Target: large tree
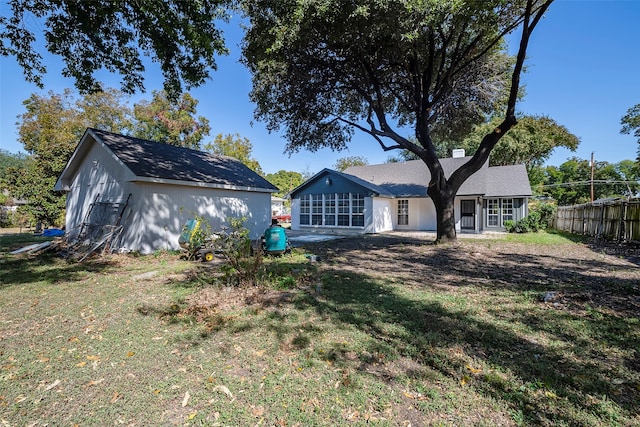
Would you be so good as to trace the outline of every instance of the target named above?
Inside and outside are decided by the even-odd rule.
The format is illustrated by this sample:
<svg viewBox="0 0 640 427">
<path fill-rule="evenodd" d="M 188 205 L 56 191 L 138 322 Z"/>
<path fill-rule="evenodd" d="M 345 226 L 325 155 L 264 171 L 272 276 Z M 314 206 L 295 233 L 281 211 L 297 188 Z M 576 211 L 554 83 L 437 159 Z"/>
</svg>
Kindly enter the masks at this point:
<svg viewBox="0 0 640 427">
<path fill-rule="evenodd" d="M 335 164 L 333 166 L 334 170 L 343 171 L 352 166 L 364 166 L 369 164 L 368 160 L 362 156 L 346 156 L 348 157 L 343 157 L 336 160 Z"/>
<path fill-rule="evenodd" d="M 273 195 L 280 197 L 284 197 L 294 189 L 303 183 L 304 181 L 303 175 L 301 173 L 293 171 L 279 170 L 278 172 L 265 175 L 265 178 L 280 190 Z"/>
<path fill-rule="evenodd" d="M 612 164 L 605 161 L 594 161 L 593 168 L 589 160 L 572 157 L 559 166 L 547 166 L 544 170 L 544 193 L 552 197 L 561 205 L 579 204 L 589 202 L 591 198 L 591 189 L 593 185 L 595 199 L 614 197 L 628 197 L 637 195 L 640 188 L 638 181 L 640 177 L 640 169 L 632 160 L 624 160 L 618 163 Z"/>
<path fill-rule="evenodd" d="M 528 170 L 541 165 L 549 158 L 555 148 L 564 147 L 572 151 L 576 150 L 580 142 L 579 138 L 568 131 L 568 129 L 547 116 L 525 116 L 518 119 L 519 123 L 498 142 L 492 151 L 490 158 L 490 164 L 494 166 L 520 164 L 525 164 Z M 462 141 L 459 148 L 464 148 L 468 154 L 473 154 L 477 149 L 483 136 L 499 125 L 501 119 L 495 119 L 481 125 L 476 126 L 471 134 Z"/>
<path fill-rule="evenodd" d="M 327 147 L 343 150 L 356 130 L 368 133 L 384 150 L 403 149 L 411 151 L 424 161 L 431 173 L 429 193 L 437 212 L 437 240 L 455 240 L 454 198 L 461 185 L 486 162 L 491 151 L 505 133 L 517 124 L 515 109 L 529 37 L 553 0 L 479 1 L 419 0 L 357 1 L 326 0 L 316 2 L 300 1 L 246 0 L 242 3 L 249 22 L 243 45 L 243 58 L 253 75 L 252 99 L 257 103 L 256 117 L 266 121 L 269 130 L 284 128 L 289 151 Z M 501 123 L 485 136 L 471 159 L 448 177 L 439 162 L 433 140 L 434 133 L 451 140 L 467 131 L 500 103 L 505 81 L 509 88 Z M 521 27 L 519 47 L 514 63 L 503 48 L 504 37 Z M 415 143 L 400 134 L 402 127 L 411 127 Z"/>
<path fill-rule="evenodd" d="M 23 207 L 35 221 L 51 225 L 56 223 L 63 211 L 65 203 L 63 195 L 52 190 L 55 183 L 87 127 L 94 127 L 113 132 L 126 132 L 131 128 L 130 112 L 124 103 L 121 92 L 113 90 L 87 95 L 80 99 L 75 99 L 71 90 L 66 90 L 62 95 L 49 92 L 47 96 L 33 95 L 23 102 L 27 111 L 19 117 L 19 139 L 30 158 L 22 167 L 7 168 L 5 180 L 13 198 L 28 200 L 28 204 Z"/>
<path fill-rule="evenodd" d="M 152 62 L 159 64 L 165 79 L 165 88 L 174 98 L 182 92 L 182 87 L 202 84 L 209 76 L 210 71 L 216 68 L 215 55 L 227 53 L 221 32 L 216 26 L 216 20 L 226 20 L 229 15 L 224 7 L 231 2 L 227 0 L 203 0 L 195 1 L 173 0 L 95 0 L 89 1 L 67 0 L 8 0 L 0 18 L 0 56 L 13 56 L 24 71 L 26 79 L 43 88 L 42 77 L 46 70 L 43 59 L 36 46 L 42 43 L 39 32 L 44 33 L 44 44 L 49 52 L 62 58 L 65 64 L 62 74 L 75 80 L 76 87 L 83 93 L 99 90 L 101 86 L 94 75 L 102 68 L 122 76 L 122 90 L 129 93 L 142 88 L 146 71 L 144 57 L 150 58 Z"/>
<path fill-rule="evenodd" d="M 199 102 L 188 93 L 183 93 L 178 99 L 174 100 L 167 96 L 166 91 L 152 91 L 152 101 L 143 100 L 134 105 L 135 128 L 133 135 L 137 137 L 163 143 L 195 149 L 200 149 L 202 140 L 210 133 L 209 120 L 202 116 L 197 116 L 196 108 Z"/>
<path fill-rule="evenodd" d="M 638 153 L 637 161 L 640 166 L 640 104 L 638 104 L 633 107 L 629 108 L 625 116 L 622 117 L 621 122 L 622 126 L 621 131 L 622 134 L 631 134 L 633 131 L 633 134 L 637 139 L 639 145 L 637 155 Z"/>
<path fill-rule="evenodd" d="M 253 147 L 249 139 L 237 133 L 235 134 L 229 134 L 225 135 L 221 134 L 217 134 L 213 142 L 205 145 L 204 149 L 215 154 L 223 155 L 235 158 L 239 160 L 248 167 L 260 175 L 264 175 L 261 167 L 258 161 L 252 157 L 252 151 Z"/>
</svg>

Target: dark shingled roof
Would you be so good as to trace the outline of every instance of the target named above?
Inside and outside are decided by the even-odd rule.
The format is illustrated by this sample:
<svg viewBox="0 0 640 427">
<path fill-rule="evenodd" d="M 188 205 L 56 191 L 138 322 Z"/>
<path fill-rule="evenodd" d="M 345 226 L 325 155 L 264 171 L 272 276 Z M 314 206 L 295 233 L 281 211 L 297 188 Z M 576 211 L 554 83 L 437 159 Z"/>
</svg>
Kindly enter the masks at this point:
<svg viewBox="0 0 640 427">
<path fill-rule="evenodd" d="M 352 175 L 376 185 L 397 197 L 426 197 L 431 174 L 423 160 L 412 160 L 412 161 L 350 167 L 345 170 L 345 174 Z M 531 190 L 525 166 L 521 165 L 488 167 L 486 164 L 462 185 L 457 194 L 461 196 L 479 195 L 496 197 L 507 196 L 531 196 Z M 469 157 L 439 159 L 447 177 L 451 175 L 455 170 L 468 161 Z"/>
<path fill-rule="evenodd" d="M 257 188 L 278 191 L 275 186 L 235 158 L 213 154 L 113 133 L 91 128 L 86 131 L 94 135 L 108 147 L 120 161 L 138 177 L 146 178 L 194 182 L 211 184 L 223 186 Z"/>
</svg>

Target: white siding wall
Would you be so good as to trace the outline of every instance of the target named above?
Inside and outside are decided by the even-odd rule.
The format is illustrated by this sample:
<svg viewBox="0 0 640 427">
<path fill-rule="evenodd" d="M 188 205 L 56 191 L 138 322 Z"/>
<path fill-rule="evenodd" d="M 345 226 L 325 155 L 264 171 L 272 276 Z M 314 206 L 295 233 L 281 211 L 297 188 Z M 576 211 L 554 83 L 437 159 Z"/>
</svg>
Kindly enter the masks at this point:
<svg viewBox="0 0 640 427">
<path fill-rule="evenodd" d="M 371 222 L 372 233 L 377 233 L 386 231 L 390 231 L 394 229 L 394 217 L 396 214 L 396 204 L 392 199 L 384 198 L 374 198 L 372 208 L 373 216 Z"/>
<path fill-rule="evenodd" d="M 77 232 L 96 196 L 100 193 L 99 200 L 124 201 L 128 195 L 132 194 L 128 207 L 124 214 L 122 223 L 124 229 L 118 243 L 120 248 L 139 251 L 146 254 L 161 249 L 179 249 L 178 237 L 186 220 L 192 218 L 195 213 L 208 219 L 213 227 L 219 227 L 230 216 L 247 218 L 246 226 L 250 231 L 251 239 L 259 238 L 271 222 L 271 194 L 266 193 L 213 189 L 209 188 L 151 183 L 130 182 L 131 174 L 125 169 L 105 150 L 98 144 L 94 144 L 82 163 L 73 179 L 70 191 L 67 195 L 66 229 L 70 236 Z"/>
<path fill-rule="evenodd" d="M 300 228 L 300 198 L 296 198 L 291 200 L 291 229 L 294 230 L 299 230 Z"/>
<path fill-rule="evenodd" d="M 271 224 L 270 193 L 245 192 L 186 186 L 146 183 L 139 183 L 131 204 L 131 217 L 127 224 L 120 243 L 128 249 L 134 249 L 144 253 L 149 253 L 159 249 L 179 249 L 178 239 L 185 222 L 196 214 L 208 220 L 214 231 L 226 224 L 229 217 L 246 218 L 245 226 L 249 229 L 251 239 L 258 239 Z"/>
<path fill-rule="evenodd" d="M 425 231 L 435 231 L 437 228 L 437 220 L 435 206 L 433 202 L 430 198 L 420 198 L 416 199 L 410 199 L 410 222 L 411 220 L 411 209 L 413 208 L 417 215 L 417 223 L 416 230 Z"/>
<path fill-rule="evenodd" d="M 121 201 L 132 191 L 129 183 L 125 181 L 124 171 L 117 161 L 98 144 L 94 144 L 85 157 L 74 178 L 66 200 L 66 218 L 65 222 L 67 233 L 71 239 L 80 231 L 80 227 L 86 216 L 91 204 L 99 194 L 101 200 Z"/>
</svg>

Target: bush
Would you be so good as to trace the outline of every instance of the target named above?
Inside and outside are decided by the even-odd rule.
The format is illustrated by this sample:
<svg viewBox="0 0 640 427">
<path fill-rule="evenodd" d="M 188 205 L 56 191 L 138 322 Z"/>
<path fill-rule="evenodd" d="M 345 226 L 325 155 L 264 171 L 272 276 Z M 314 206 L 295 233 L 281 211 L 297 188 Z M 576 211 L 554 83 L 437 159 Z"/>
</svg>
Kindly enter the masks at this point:
<svg viewBox="0 0 640 427">
<path fill-rule="evenodd" d="M 546 229 L 555 214 L 556 207 L 554 205 L 547 203 L 543 203 L 531 209 L 529 215 L 517 221 L 505 221 L 504 225 L 507 232 L 512 233 L 521 233 L 536 232 L 542 229 Z"/>
<path fill-rule="evenodd" d="M 239 286 L 254 286 L 258 284 L 258 280 L 263 271 L 263 257 L 262 250 L 259 246 L 254 248 L 249 235 L 249 230 L 244 227 L 245 219 L 229 218 L 230 227 L 225 227 L 219 232 L 217 232 L 211 244 L 214 251 L 219 254 L 226 262 L 220 267 L 223 274 L 223 280 L 228 284 Z"/>
</svg>

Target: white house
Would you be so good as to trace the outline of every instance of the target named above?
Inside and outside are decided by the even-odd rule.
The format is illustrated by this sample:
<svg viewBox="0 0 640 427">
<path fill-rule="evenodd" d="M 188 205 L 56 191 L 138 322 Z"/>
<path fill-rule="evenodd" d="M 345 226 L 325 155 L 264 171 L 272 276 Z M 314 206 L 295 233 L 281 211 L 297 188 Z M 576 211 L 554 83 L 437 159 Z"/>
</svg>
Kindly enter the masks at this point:
<svg viewBox="0 0 640 427">
<path fill-rule="evenodd" d="M 291 192 L 292 208 L 292 230 L 324 230 L 360 233 L 376 233 L 394 230 L 436 231 L 437 225 L 435 206 L 427 193 L 431 174 L 422 159 L 412 161 L 351 167 L 342 172 L 324 169 Z M 525 165 L 489 167 L 487 163 L 462 185 L 457 194 L 454 206 L 457 231 L 480 232 L 491 230 L 504 230 L 504 221 L 521 219 L 528 214 L 528 199 L 532 194 Z M 470 159 L 463 156 L 440 160 L 447 176 Z"/>
<path fill-rule="evenodd" d="M 229 217 L 244 217 L 252 239 L 258 238 L 271 223 L 271 195 L 277 188 L 236 159 L 112 133 L 90 128 L 86 131 L 55 185 L 55 190 L 67 192 L 66 209 L 66 229 L 68 238 L 72 239 L 87 231 L 90 226 L 123 226 L 117 239 L 110 244 L 113 250 L 132 250 L 147 254 L 160 249 L 177 249 L 179 236 L 186 221 L 196 215 L 206 218 L 214 229 L 223 226 Z"/>
</svg>

